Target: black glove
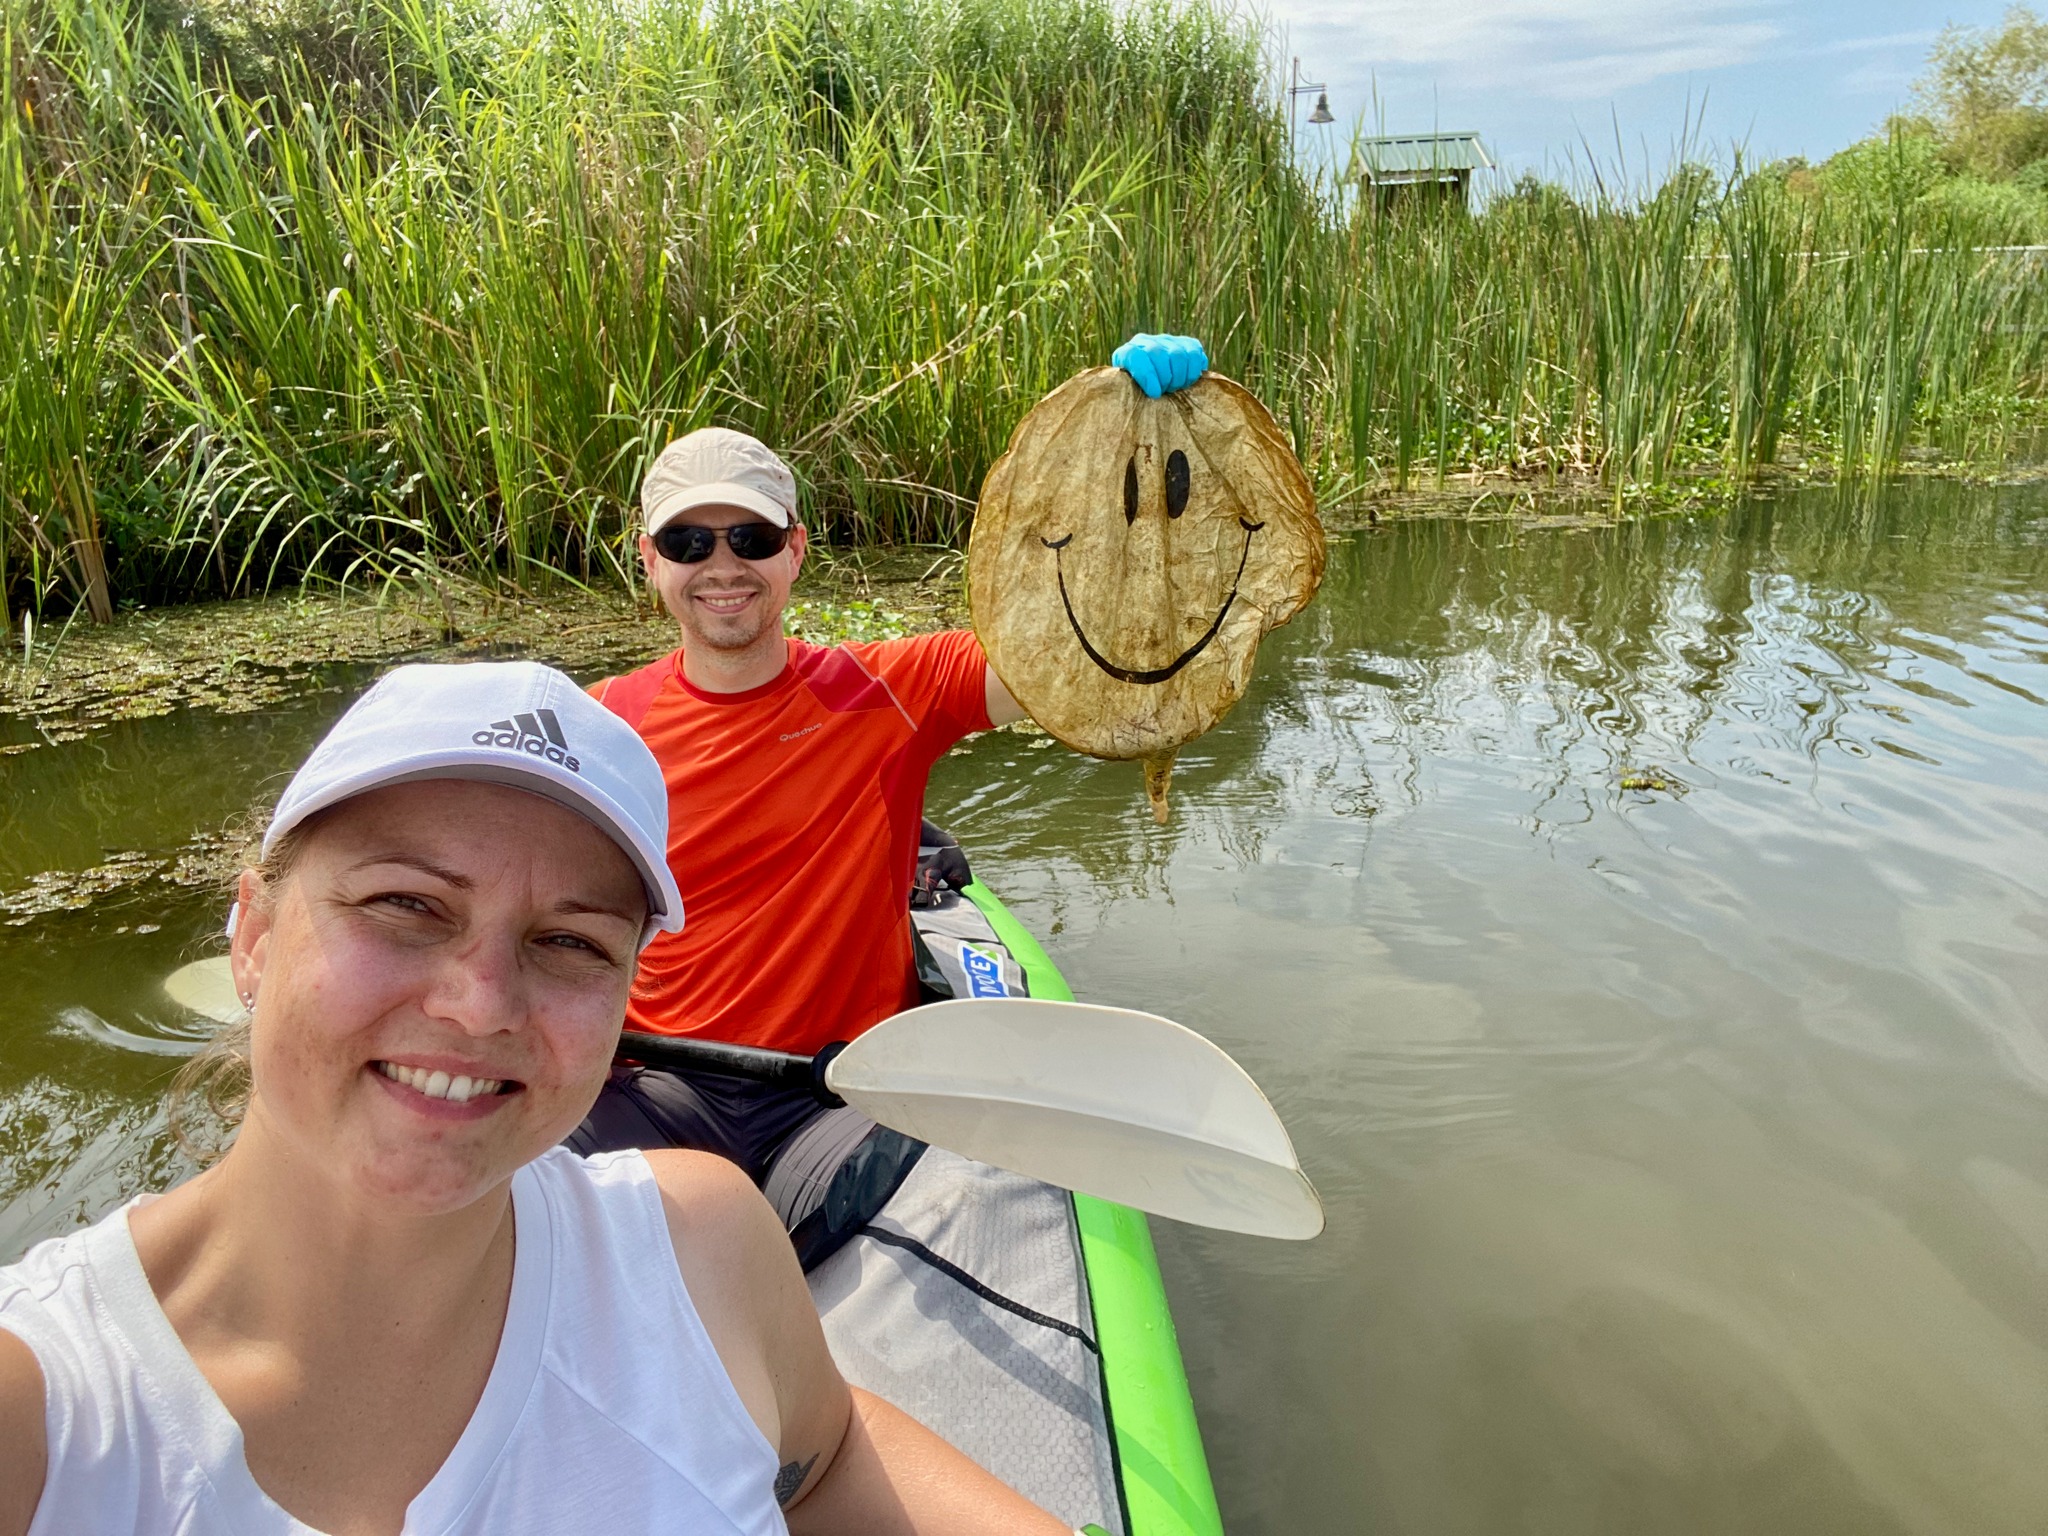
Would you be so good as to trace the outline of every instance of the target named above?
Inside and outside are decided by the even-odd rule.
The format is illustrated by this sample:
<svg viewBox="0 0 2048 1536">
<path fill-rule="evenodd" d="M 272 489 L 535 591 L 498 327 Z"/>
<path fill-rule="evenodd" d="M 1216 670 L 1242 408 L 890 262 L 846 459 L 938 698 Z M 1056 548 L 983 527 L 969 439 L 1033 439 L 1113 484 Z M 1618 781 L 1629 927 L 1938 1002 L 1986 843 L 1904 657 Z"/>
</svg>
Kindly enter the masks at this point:
<svg viewBox="0 0 2048 1536">
<path fill-rule="evenodd" d="M 973 879 L 967 858 L 956 839 L 927 819 L 921 822 L 919 857 L 912 899 L 914 905 L 929 905 L 941 886 L 957 891 L 965 888 Z"/>
</svg>

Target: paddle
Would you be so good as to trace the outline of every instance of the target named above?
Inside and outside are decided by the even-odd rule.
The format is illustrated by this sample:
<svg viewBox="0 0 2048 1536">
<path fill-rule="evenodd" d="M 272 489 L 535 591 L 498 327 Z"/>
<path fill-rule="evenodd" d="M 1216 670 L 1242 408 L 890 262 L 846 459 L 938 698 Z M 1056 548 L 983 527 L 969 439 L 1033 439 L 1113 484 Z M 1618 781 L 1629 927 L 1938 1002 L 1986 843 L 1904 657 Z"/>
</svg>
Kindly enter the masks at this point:
<svg viewBox="0 0 2048 1536">
<path fill-rule="evenodd" d="M 1284 1127 L 1258 1087 L 1228 1055 L 1196 1033 L 1156 1015 L 1095 1005 L 1016 998 L 955 1000 L 918 1007 L 883 1020 L 849 1044 L 809 1057 L 716 1042 L 629 1032 L 620 1039 L 620 1055 L 651 1065 L 713 1069 L 810 1090 L 851 1105 L 879 1123 L 965 1157 L 1176 1220 L 1262 1236 L 1305 1240 L 1323 1228 L 1321 1202 L 1301 1170 Z M 224 991 L 229 1019 L 240 1015 L 230 987 Z"/>
<path fill-rule="evenodd" d="M 816 1059 L 719 1043 L 630 1033 L 621 1038 L 621 1054 L 650 1064 L 702 1067 L 827 1091 L 882 1124 L 970 1158 L 1156 1214 L 1225 1230 L 1292 1239 L 1312 1238 L 1324 1225 L 1320 1202 L 1300 1168 L 1283 1125 L 1255 1083 L 1226 1053 L 1185 1027 L 1151 1014 L 1096 1005 L 1032 999 L 962 999 L 926 1005 L 887 1018 L 850 1043 Z"/>
<path fill-rule="evenodd" d="M 194 961 L 171 973 L 162 985 L 174 1002 L 201 1016 L 223 1024 L 237 1023 L 245 1012 L 236 993 L 227 957 L 221 956 Z"/>
</svg>

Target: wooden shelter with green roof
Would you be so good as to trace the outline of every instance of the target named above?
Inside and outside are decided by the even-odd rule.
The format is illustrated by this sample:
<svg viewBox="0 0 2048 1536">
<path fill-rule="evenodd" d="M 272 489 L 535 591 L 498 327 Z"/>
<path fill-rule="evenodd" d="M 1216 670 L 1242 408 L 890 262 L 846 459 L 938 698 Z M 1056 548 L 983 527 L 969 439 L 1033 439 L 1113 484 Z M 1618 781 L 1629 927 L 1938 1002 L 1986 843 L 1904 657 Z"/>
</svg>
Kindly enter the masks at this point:
<svg viewBox="0 0 2048 1536">
<path fill-rule="evenodd" d="M 1492 169 L 1494 165 L 1477 132 L 1453 132 L 1432 134 L 1379 136 L 1358 140 L 1352 173 L 1373 195 L 1375 205 L 1384 211 L 1400 197 L 1418 195 L 1455 198 L 1461 207 L 1468 206 L 1472 176 L 1478 169 Z"/>
</svg>

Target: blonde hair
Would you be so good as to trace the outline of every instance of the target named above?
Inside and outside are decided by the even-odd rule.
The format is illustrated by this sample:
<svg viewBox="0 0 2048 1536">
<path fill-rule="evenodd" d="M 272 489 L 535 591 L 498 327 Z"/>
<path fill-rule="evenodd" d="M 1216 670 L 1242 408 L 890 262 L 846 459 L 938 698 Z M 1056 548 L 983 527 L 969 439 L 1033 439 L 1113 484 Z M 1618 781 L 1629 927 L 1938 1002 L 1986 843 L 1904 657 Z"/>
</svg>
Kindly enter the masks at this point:
<svg viewBox="0 0 2048 1536">
<path fill-rule="evenodd" d="M 251 1061 L 251 1019 L 247 1014 L 223 1028 L 180 1066 L 166 1090 L 167 1127 L 177 1148 L 203 1169 L 218 1161 L 232 1144 L 246 1113 L 253 1088 Z M 295 866 L 309 829 L 321 818 L 317 815 L 286 832 L 267 856 L 259 854 L 260 843 L 252 828 L 246 871 L 256 874 L 260 885 L 259 902 L 267 909 Z"/>
</svg>

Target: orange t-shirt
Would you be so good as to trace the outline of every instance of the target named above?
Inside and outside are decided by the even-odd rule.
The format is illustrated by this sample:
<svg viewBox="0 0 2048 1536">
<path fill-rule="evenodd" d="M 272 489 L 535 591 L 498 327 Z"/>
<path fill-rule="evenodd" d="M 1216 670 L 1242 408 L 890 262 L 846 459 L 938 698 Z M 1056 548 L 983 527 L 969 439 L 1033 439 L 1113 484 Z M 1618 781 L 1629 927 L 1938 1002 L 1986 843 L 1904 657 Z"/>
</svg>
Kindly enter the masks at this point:
<svg viewBox="0 0 2048 1536">
<path fill-rule="evenodd" d="M 988 728 L 985 655 L 972 631 L 826 648 L 791 639 L 788 668 L 771 684 L 736 694 L 706 693 L 684 679 L 679 650 L 644 669 L 594 685 L 590 692 L 635 726 L 662 766 L 669 793 L 669 861 L 685 902 L 683 932 L 658 935 L 643 953 L 629 1003 L 628 1027 L 808 1053 L 861 1031 L 917 1000 L 908 905 L 928 773 L 934 762 L 964 735 Z"/>
</svg>

